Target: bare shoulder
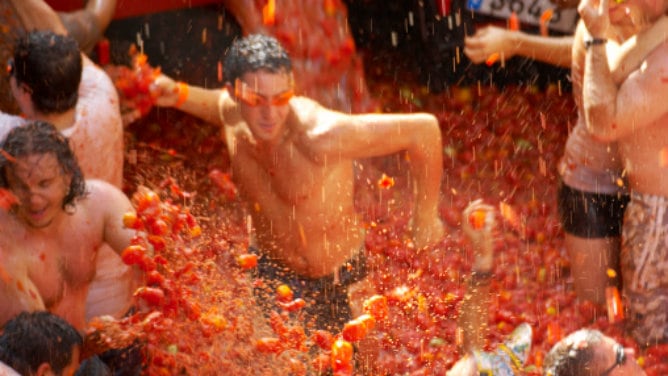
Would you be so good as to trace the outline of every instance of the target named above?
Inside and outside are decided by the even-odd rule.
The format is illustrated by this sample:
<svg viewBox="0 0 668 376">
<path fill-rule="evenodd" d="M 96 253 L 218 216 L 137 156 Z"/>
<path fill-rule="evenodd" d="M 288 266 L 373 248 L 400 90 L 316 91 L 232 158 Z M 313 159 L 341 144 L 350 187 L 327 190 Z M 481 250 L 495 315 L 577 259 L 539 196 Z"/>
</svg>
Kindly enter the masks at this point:
<svg viewBox="0 0 668 376">
<path fill-rule="evenodd" d="M 113 185 L 105 181 L 96 179 L 86 179 L 86 191 L 87 193 L 86 200 L 96 207 L 109 206 L 117 206 L 121 204 L 125 206 L 130 205 L 129 198 L 119 189 Z"/>
<path fill-rule="evenodd" d="M 339 112 L 329 109 L 321 105 L 316 101 L 307 97 L 300 96 L 292 99 L 290 103 L 291 109 L 291 116 L 293 120 L 293 126 L 304 132 L 331 126 L 334 122 L 334 120 L 339 119 L 343 114 Z"/>
<path fill-rule="evenodd" d="M 657 46 L 647 57 L 647 68 L 655 69 L 658 73 L 663 73 L 663 75 L 659 77 L 661 81 L 665 82 L 668 78 L 668 66 L 666 66 L 666 62 L 668 62 L 668 40 L 665 40 Z"/>
</svg>

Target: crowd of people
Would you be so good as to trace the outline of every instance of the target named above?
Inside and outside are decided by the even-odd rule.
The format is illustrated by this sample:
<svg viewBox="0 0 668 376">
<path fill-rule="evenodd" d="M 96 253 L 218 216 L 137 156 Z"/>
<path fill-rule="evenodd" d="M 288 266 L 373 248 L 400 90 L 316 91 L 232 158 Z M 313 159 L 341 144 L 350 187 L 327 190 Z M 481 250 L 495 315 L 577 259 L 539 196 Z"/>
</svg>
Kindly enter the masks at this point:
<svg viewBox="0 0 668 376">
<path fill-rule="evenodd" d="M 7 210 L 0 210 L 0 328 L 0 374 L 73 373 L 79 366 L 84 331 L 91 317 L 105 315 L 121 317 L 132 308 L 132 291 L 144 282 L 141 271 L 123 265 L 118 256 L 129 244 L 136 231 L 123 227 L 122 216 L 134 210 L 128 197 L 121 191 L 124 153 L 123 129 L 118 96 L 110 79 L 83 51 L 109 22 L 116 2 L 90 2 L 85 15 L 98 14 L 94 27 L 82 28 L 84 18 L 60 16 L 41 0 L 15 0 L 11 2 L 27 32 L 17 40 L 7 67 L 9 87 L 23 115 L 0 114 L 0 187 L 12 193 L 17 202 Z M 357 302 L 349 300 L 349 289 L 372 290 L 367 279 L 364 226 L 354 206 L 354 160 L 406 152 L 414 210 L 409 228 L 416 251 L 434 244 L 446 236 L 438 211 L 443 171 L 442 137 L 437 119 L 430 113 L 350 114 L 329 108 L 296 92 L 291 56 L 275 37 L 251 33 L 225 48 L 223 89 L 204 89 L 161 75 L 151 85 L 157 106 L 173 107 L 218 126 L 228 148 L 232 176 L 253 220 L 249 251 L 258 255 L 257 277 L 272 285 L 289 284 L 296 296 L 307 300 L 306 317 L 316 328 L 337 331 L 351 319 Z M 474 63 L 481 63 L 492 53 L 521 54 L 553 64 L 571 67 L 578 121 L 569 136 L 559 170 L 560 180 L 558 203 L 577 297 L 603 306 L 611 268 L 623 277 L 617 283 L 625 298 L 628 330 L 642 347 L 668 340 L 668 282 L 665 278 L 667 239 L 664 229 L 666 196 L 663 126 L 668 117 L 662 105 L 666 89 L 662 62 L 667 56 L 668 4 L 660 0 L 582 0 L 579 5 L 581 20 L 572 37 L 539 37 L 489 26 L 467 38 L 465 52 Z M 462 226 L 476 253 L 460 321 L 464 356 L 447 374 L 521 374 L 531 341 L 531 326 L 522 323 L 504 345 L 494 352 L 482 352 L 494 255 L 492 251 L 493 209 L 476 200 L 463 212 L 463 219 L 479 211 L 487 218 L 480 229 L 463 220 Z M 598 331 L 584 328 L 559 341 L 545 359 L 544 368 L 546 375 L 644 374 L 627 349 Z M 84 361 L 77 374 L 117 371 L 94 360 Z M 141 373 L 141 365 L 131 363 L 123 372 Z M 257 300 L 268 311 L 274 309 L 270 301 Z"/>
</svg>

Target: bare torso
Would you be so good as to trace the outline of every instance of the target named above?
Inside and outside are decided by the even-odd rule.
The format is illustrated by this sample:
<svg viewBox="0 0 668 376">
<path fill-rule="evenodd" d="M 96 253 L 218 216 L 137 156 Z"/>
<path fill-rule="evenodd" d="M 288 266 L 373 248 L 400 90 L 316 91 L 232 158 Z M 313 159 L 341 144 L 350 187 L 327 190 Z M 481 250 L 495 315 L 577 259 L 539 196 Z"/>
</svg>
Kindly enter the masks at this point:
<svg viewBox="0 0 668 376">
<path fill-rule="evenodd" d="M 668 152 L 666 140 L 668 140 L 668 114 L 664 114 L 661 118 L 637 132 L 633 132 L 620 141 L 620 151 L 625 162 L 625 169 L 628 174 L 630 187 L 634 191 L 653 195 L 668 196 Z"/>
<path fill-rule="evenodd" d="M 105 224 L 96 200 L 101 200 L 96 190 L 93 186 L 90 196 L 80 201 L 77 205 L 76 211 L 71 215 L 63 213 L 50 226 L 40 229 L 32 228 L 24 224 L 11 212 L 0 211 L 0 242 L 1 256 L 9 272 L 13 275 L 9 283 L 11 287 L 15 287 L 19 294 L 25 294 L 22 298 L 36 305 L 40 299 L 46 309 L 64 318 L 79 330 L 85 329 L 85 301 L 89 286 L 95 274 L 95 264 L 98 250 L 104 238 Z M 0 321 L 4 322 L 8 317 L 0 317 Z"/>
<path fill-rule="evenodd" d="M 232 153 L 232 170 L 234 179 L 248 205 L 253 221 L 256 245 L 264 252 L 277 259 L 296 272 L 307 277 L 319 277 L 333 272 L 360 249 L 364 238 L 361 224 L 353 205 L 353 167 L 351 159 L 321 160 L 312 154 L 302 128 L 296 125 L 293 116 L 288 121 L 289 133 L 270 150 L 256 147 L 250 139 L 243 122 L 228 115 L 226 119 L 226 137 Z"/>
</svg>

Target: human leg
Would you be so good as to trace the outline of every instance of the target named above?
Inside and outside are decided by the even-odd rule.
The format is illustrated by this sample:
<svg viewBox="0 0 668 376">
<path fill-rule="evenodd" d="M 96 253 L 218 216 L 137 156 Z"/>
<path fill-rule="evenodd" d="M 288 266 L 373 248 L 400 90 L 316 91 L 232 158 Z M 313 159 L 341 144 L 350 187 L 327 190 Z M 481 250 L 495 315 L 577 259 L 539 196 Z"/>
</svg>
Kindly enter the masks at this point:
<svg viewBox="0 0 668 376">
<path fill-rule="evenodd" d="M 579 300 L 588 301 L 601 305 L 605 304 L 605 288 L 610 285 L 610 278 L 607 272 L 609 269 L 618 270 L 618 259 L 620 237 L 608 238 L 595 238 L 591 239 L 579 237 L 565 232 L 564 244 L 568 252 L 570 261 L 571 273 L 573 279 L 575 292 Z"/>
<path fill-rule="evenodd" d="M 624 282 L 623 294 L 626 301 L 627 311 L 627 327 L 640 346 L 647 346 L 655 343 L 668 342 L 668 197 L 663 197 L 633 193 L 624 221 L 624 229 L 620 263 Z"/>
<path fill-rule="evenodd" d="M 568 252 L 571 264 L 571 271 L 574 281 L 574 288 L 579 299 L 585 301 L 590 301 L 600 305 L 605 304 L 605 288 L 610 285 L 610 277 L 608 271 L 613 269 L 618 276 L 621 226 L 623 216 L 628 200 L 627 195 L 617 194 L 606 194 L 580 191 L 562 183 L 559 188 L 558 197 L 559 212 L 565 235 L 564 244 Z"/>
</svg>

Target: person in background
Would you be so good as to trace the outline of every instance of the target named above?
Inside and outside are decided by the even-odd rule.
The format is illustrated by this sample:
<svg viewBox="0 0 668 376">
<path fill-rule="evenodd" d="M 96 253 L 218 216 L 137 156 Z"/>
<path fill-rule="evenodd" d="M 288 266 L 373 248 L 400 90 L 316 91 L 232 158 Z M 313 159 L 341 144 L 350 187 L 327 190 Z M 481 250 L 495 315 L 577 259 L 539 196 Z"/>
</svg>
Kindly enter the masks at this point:
<svg viewBox="0 0 668 376">
<path fill-rule="evenodd" d="M 363 223 L 355 209 L 353 197 L 354 175 L 353 162 L 357 159 L 406 152 L 410 168 L 415 203 L 410 234 L 414 240 L 416 251 L 440 241 L 445 230 L 438 214 L 442 168 L 441 134 L 436 118 L 430 114 L 368 114 L 352 115 L 328 109 L 308 98 L 295 96 L 291 61 L 283 47 L 272 37 L 255 34 L 236 40 L 227 51 L 224 63 L 225 89 L 209 90 L 178 83 L 166 76 L 159 77 L 154 84 L 158 105 L 176 107 L 211 123 L 220 125 L 230 154 L 233 179 L 247 205 L 253 223 L 252 246 L 259 254 L 258 272 L 269 283 L 286 283 L 307 302 L 306 311 L 319 329 L 339 328 L 352 317 L 347 291 L 351 284 L 364 283 L 366 264 Z"/>
<path fill-rule="evenodd" d="M 47 311 L 36 311 L 32 312 L 22 312 L 6 323 L 0 336 L 0 375 L 4 372 L 9 375 L 37 376 L 56 375 L 69 376 L 73 375 L 79 366 L 81 350 L 83 345 L 83 338 L 68 322 L 58 316 Z M 4 364 L 12 369 L 3 369 L 1 364 Z"/>
<path fill-rule="evenodd" d="M 543 375 L 548 376 L 612 376 L 616 375 L 631 376 L 640 376 L 646 374 L 636 361 L 633 350 L 626 348 L 611 338 L 604 335 L 599 330 L 589 329 L 581 329 L 570 334 L 554 345 L 545 358 Z"/>
<path fill-rule="evenodd" d="M 0 210 L 0 263 L 3 277 L 0 281 L 0 326 L 17 314 L 23 311 L 47 310 L 62 317 L 82 333 L 86 328 L 86 298 L 90 284 L 96 271 L 96 260 L 100 244 L 106 241 L 118 254 L 125 249 L 135 235 L 135 231 L 123 227 L 122 216 L 134 210 L 129 200 L 122 191 L 104 181 L 84 178 L 68 140 L 50 123 L 34 121 L 11 130 L 0 144 L 0 187 L 12 194 L 17 201 L 7 210 Z M 136 270 L 137 284 L 142 275 Z"/>
<path fill-rule="evenodd" d="M 69 36 L 58 15 L 43 0 L 12 0 L 15 9 L 28 32 L 17 41 L 12 59 L 8 63 L 8 71 L 11 90 L 25 118 L 0 113 L 0 140 L 11 129 L 24 123 L 28 120 L 41 120 L 54 124 L 70 141 L 85 178 L 103 180 L 122 189 L 124 154 L 123 127 L 117 91 L 107 74 L 80 51 L 76 41 Z M 131 269 L 125 265 L 110 247 L 103 245 L 100 251 L 96 276 L 91 288 L 88 303 L 88 318 L 102 315 L 123 316 L 130 308 L 133 290 Z M 87 4 L 102 8 L 108 6 L 107 2 L 92 1 Z"/>
<path fill-rule="evenodd" d="M 567 139 L 563 156 L 559 163 L 558 172 L 561 179 L 559 187 L 557 200 L 561 222 L 565 235 L 564 243 L 569 255 L 576 294 L 580 300 L 592 302 L 601 308 L 605 303 L 605 288 L 611 284 L 616 284 L 617 280 L 609 276 L 609 270 L 614 270 L 613 276 L 619 274 L 619 255 L 622 219 L 628 198 L 628 194 L 616 143 L 602 142 L 593 138 L 586 130 L 582 106 L 582 80 L 585 60 L 582 21 L 576 28 L 575 36 L 555 37 L 538 36 L 491 26 L 481 29 L 473 36 L 466 39 L 465 53 L 474 63 L 482 63 L 494 52 L 504 54 L 506 59 L 516 55 L 534 58 L 543 62 L 565 67 L 570 66 L 575 101 L 578 106 L 578 121 Z M 665 39 L 668 23 L 661 21 L 644 32 L 609 49 L 608 57 L 612 65 L 612 76 L 616 82 L 620 82 L 642 62 L 640 58 Z"/>
<path fill-rule="evenodd" d="M 463 213 L 462 227 L 473 248 L 474 259 L 468 288 L 460 312 L 456 337 L 461 338 L 461 350 L 465 355 L 448 371 L 447 376 L 464 376 L 497 375 L 508 376 L 525 374 L 524 364 L 528 358 L 532 341 L 532 328 L 526 323 L 519 325 L 504 343 L 499 345 L 494 351 L 488 352 L 481 351 L 485 343 L 485 339 L 491 294 L 490 286 L 494 266 L 493 245 L 494 213 L 491 207 L 478 200 L 470 203 Z M 646 375 L 635 359 L 633 349 L 628 349 L 596 330 L 588 329 L 581 329 L 567 336 L 555 344 L 549 352 L 544 361 L 543 374 L 547 376 L 608 376 L 619 375 L 631 376 Z"/>
<path fill-rule="evenodd" d="M 492 207 L 483 203 L 481 199 L 469 203 L 462 214 L 462 228 L 464 233 L 469 240 L 473 251 L 473 263 L 466 293 L 460 311 L 457 329 L 457 338 L 464 356 L 447 372 L 447 376 L 510 375 L 521 374 L 530 351 L 532 338 L 532 327 L 525 323 L 518 326 L 510 335 L 507 340 L 493 351 L 488 352 L 482 351 L 484 347 L 487 333 L 491 292 L 490 287 L 494 272 L 494 249 L 495 213 Z"/>
<path fill-rule="evenodd" d="M 83 8 L 69 12 L 56 12 L 68 34 L 76 39 L 82 51 L 90 54 L 94 46 L 103 36 L 104 31 L 110 23 L 114 15 L 117 0 L 90 0 L 79 2 L 86 5 Z M 4 63 L 12 56 L 14 41 L 20 37 L 27 30 L 19 16 L 12 1 L 1 1 L 0 6 L 0 22 L 3 26 L 3 33 L 0 33 L 0 61 Z M 13 99 L 7 80 L 0 80 L 0 111 L 11 114 L 18 114 L 20 110 Z M 44 21 L 44 14 L 38 10 L 28 15 L 34 19 L 29 23 L 34 25 Z"/>
<path fill-rule="evenodd" d="M 623 295 L 626 302 L 627 328 L 641 347 L 668 340 L 668 237 L 665 230 L 668 217 L 665 213 L 668 206 L 668 173 L 666 169 L 666 140 L 668 136 L 668 112 L 665 104 L 668 97 L 668 87 L 663 79 L 668 61 L 668 44 L 664 40 L 647 53 L 636 56 L 640 61 L 622 81 L 616 81 L 607 57 L 610 46 L 666 23 L 667 2 L 663 0 L 631 0 L 620 2 L 582 0 L 579 10 L 583 23 L 583 39 L 585 43 L 585 61 L 583 81 L 583 109 L 586 128 L 595 138 L 604 142 L 618 142 L 621 158 L 620 163 L 628 177 L 631 199 L 625 214 L 620 261 L 623 280 Z"/>
</svg>

